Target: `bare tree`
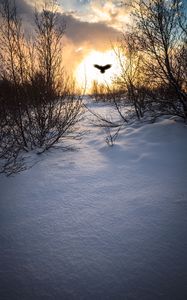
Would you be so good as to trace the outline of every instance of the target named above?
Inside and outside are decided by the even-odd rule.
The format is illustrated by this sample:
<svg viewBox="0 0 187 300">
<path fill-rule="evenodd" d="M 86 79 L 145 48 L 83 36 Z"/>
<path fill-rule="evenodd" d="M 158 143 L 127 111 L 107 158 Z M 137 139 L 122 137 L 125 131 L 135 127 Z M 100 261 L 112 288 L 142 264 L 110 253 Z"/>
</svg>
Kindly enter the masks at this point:
<svg viewBox="0 0 187 300">
<path fill-rule="evenodd" d="M 46 5 L 41 13 L 35 12 L 36 32 L 34 42 L 26 42 L 22 29 L 21 19 L 18 17 L 15 4 L 11 5 L 9 1 L 4 1 L 1 7 L 2 23 L 0 30 L 1 46 L 0 50 L 1 56 L 6 58 L 2 62 L 3 69 L 0 96 L 0 103 L 3 109 L 0 115 L 0 127 L 1 131 L 0 142 L 0 157 L 5 163 L 5 170 L 16 170 L 15 164 L 19 161 L 20 153 L 34 149 L 41 153 L 48 149 L 61 140 L 68 137 L 74 138 L 79 134 L 75 126 L 81 117 L 82 109 L 82 97 L 75 94 L 75 87 L 72 81 L 66 77 L 63 71 L 62 60 L 63 55 L 62 50 L 64 26 L 53 7 L 48 10 Z"/>
<path fill-rule="evenodd" d="M 38 68 L 40 72 L 44 77 L 47 87 L 50 91 L 50 89 L 57 90 L 62 89 L 63 78 L 62 55 L 62 50 L 63 46 L 62 39 L 64 34 L 65 28 L 65 24 L 62 19 L 61 20 L 58 13 L 55 8 L 54 4 L 49 8 L 46 4 L 41 13 L 35 11 L 36 36 L 36 43 L 35 43 L 38 60 Z"/>
<path fill-rule="evenodd" d="M 184 71 L 184 56 L 186 52 L 186 19 L 181 7 L 179 0 L 147 0 L 149 1 L 142 0 L 138 0 L 134 5 L 135 10 L 134 11 L 135 23 L 137 27 L 137 38 L 138 38 L 142 53 L 144 53 L 147 74 L 154 79 L 154 83 L 158 86 L 162 84 L 166 84 L 172 88 L 175 94 L 175 101 L 170 104 L 175 106 L 176 110 L 181 110 L 181 114 L 186 120 L 187 116 L 187 104 L 186 81 L 186 73 Z"/>
<path fill-rule="evenodd" d="M 4 100 L 5 100 L 4 105 L 6 104 L 6 107 L 14 120 L 18 138 L 17 141 L 20 144 L 24 144 L 25 150 L 27 147 L 27 143 L 24 130 L 23 113 L 24 115 L 23 108 L 24 104 L 22 92 L 20 88 L 25 81 L 27 76 L 27 59 L 25 53 L 25 42 L 24 35 L 22 29 L 22 24 L 21 19 L 17 16 L 17 12 L 15 4 L 9 1 L 3 1 L 0 11 L 1 17 L 0 52 L 0 56 L 4 58 L 1 59 L 2 63 L 2 76 L 8 84 L 12 93 L 10 98 L 5 95 Z"/>
<path fill-rule="evenodd" d="M 145 96 L 144 89 L 148 84 L 148 79 L 143 72 L 144 63 L 143 56 L 141 52 L 138 47 L 138 41 L 134 33 L 129 31 L 124 33 L 120 41 L 120 44 L 117 49 L 114 50 L 119 61 L 121 68 L 121 73 L 115 78 L 114 82 L 119 88 L 123 93 L 125 95 L 124 100 L 124 104 L 128 104 L 133 106 L 137 117 L 139 119 L 143 117 L 145 106 Z"/>
</svg>

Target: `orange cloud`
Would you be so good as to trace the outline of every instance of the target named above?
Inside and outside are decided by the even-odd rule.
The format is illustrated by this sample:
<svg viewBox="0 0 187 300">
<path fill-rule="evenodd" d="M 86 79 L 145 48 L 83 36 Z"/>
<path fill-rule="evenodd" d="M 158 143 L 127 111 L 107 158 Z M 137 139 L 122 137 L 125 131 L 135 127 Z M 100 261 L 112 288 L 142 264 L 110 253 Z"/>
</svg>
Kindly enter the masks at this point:
<svg viewBox="0 0 187 300">
<path fill-rule="evenodd" d="M 66 25 L 66 29 L 64 39 L 64 61 L 65 67 L 69 73 L 74 70 L 80 64 L 84 57 L 88 55 L 93 50 L 102 52 L 108 50 L 112 48 L 112 44 L 114 44 L 121 35 L 121 32 L 114 28 L 104 23 L 98 22 L 97 23 L 82 21 L 78 19 L 74 16 L 70 14 L 64 14 L 60 17 L 65 21 Z"/>
</svg>

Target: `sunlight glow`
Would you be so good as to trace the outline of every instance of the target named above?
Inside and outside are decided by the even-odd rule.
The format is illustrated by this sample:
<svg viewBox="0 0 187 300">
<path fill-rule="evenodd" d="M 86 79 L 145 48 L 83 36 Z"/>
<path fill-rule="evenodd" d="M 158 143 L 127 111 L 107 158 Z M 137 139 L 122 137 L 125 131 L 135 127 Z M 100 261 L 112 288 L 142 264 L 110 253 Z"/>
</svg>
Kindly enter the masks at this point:
<svg viewBox="0 0 187 300">
<path fill-rule="evenodd" d="M 91 51 L 84 59 L 80 64 L 76 70 L 75 73 L 77 84 L 82 88 L 86 88 L 86 91 L 89 92 L 92 86 L 94 81 L 98 81 L 98 84 L 103 84 L 107 86 L 111 86 L 113 78 L 118 74 L 120 73 L 121 67 L 120 69 L 120 64 L 117 57 L 116 56 L 115 52 L 113 50 L 109 50 L 104 52 L 95 51 Z M 103 65 L 110 64 L 112 65 L 110 69 L 106 70 L 104 74 L 102 74 L 99 70 L 94 67 L 94 64 Z"/>
</svg>

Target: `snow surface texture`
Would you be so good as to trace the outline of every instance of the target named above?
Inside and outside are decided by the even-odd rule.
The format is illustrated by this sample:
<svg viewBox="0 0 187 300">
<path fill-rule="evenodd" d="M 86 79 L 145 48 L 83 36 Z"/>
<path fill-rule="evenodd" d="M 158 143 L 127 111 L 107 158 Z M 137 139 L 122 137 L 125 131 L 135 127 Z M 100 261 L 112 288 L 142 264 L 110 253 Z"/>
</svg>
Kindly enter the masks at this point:
<svg viewBox="0 0 187 300">
<path fill-rule="evenodd" d="M 154 124 L 142 124 L 142 126 L 128 126 L 121 133 L 113 147 L 108 147 L 105 142 L 103 132 L 85 122 L 85 127 L 90 130 L 81 142 L 77 151 L 71 152 L 64 152 L 60 150 L 49 151 L 42 156 L 42 160 L 32 168 L 12 177 L 0 176 L 0 300 L 7 300 L 70 300 L 78 299 L 87 300 L 107 299 L 122 300 L 187 300 L 187 294 L 187 126 L 172 119 L 162 119 Z"/>
</svg>

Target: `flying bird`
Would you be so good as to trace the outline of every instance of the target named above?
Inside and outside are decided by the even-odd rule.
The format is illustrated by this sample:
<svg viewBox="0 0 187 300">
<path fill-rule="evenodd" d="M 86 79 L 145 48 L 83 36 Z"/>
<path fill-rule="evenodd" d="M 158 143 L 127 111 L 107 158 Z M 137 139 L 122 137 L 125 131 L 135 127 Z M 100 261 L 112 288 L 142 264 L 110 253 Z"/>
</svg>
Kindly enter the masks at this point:
<svg viewBox="0 0 187 300">
<path fill-rule="evenodd" d="M 110 68 L 111 68 L 111 64 L 109 64 L 102 66 L 95 64 L 94 63 L 94 67 L 100 70 L 101 73 L 105 73 L 106 70 Z"/>
</svg>

